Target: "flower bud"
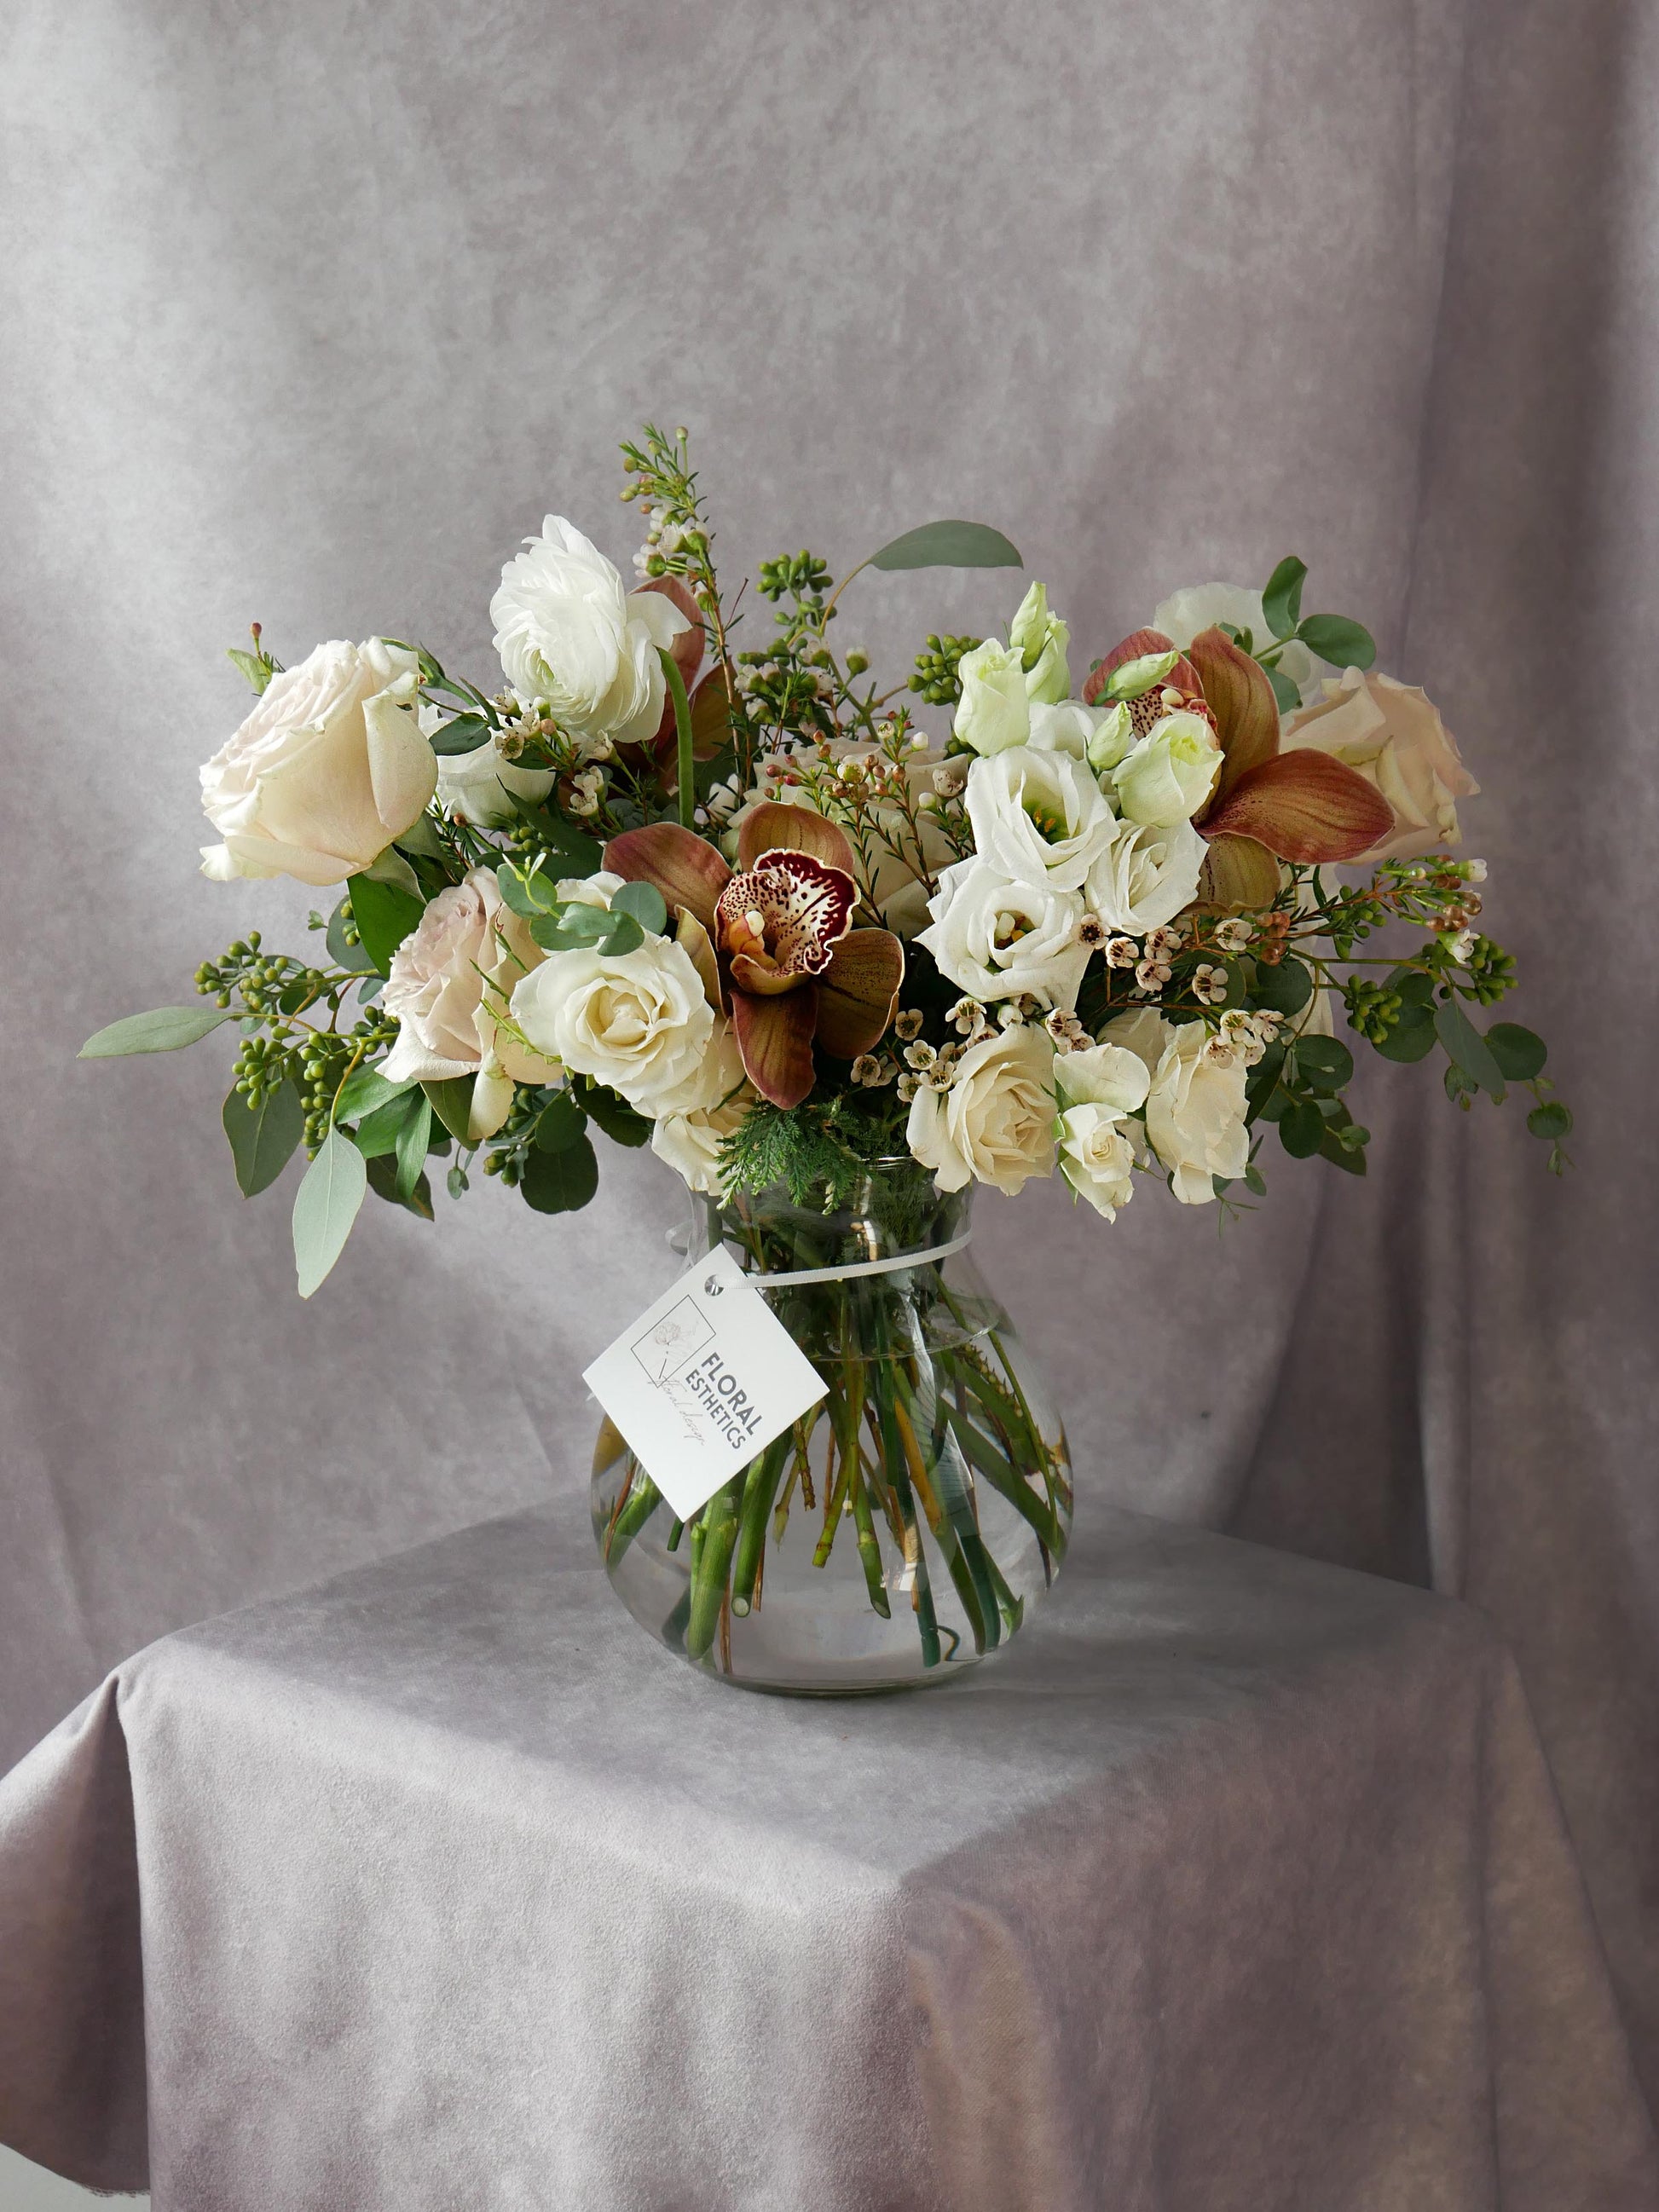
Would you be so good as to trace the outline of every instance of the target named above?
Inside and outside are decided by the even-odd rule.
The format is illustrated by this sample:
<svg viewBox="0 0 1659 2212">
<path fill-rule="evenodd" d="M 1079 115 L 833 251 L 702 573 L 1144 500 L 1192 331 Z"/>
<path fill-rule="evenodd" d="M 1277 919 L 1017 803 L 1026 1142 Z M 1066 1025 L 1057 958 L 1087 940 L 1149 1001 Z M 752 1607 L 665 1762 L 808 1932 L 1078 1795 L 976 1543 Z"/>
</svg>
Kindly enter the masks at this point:
<svg viewBox="0 0 1659 2212">
<path fill-rule="evenodd" d="M 1181 655 L 1173 649 L 1163 653 L 1143 655 L 1121 664 L 1109 674 L 1105 688 L 1106 696 L 1120 702 L 1140 697 L 1164 681 Z"/>
<path fill-rule="evenodd" d="M 1128 707 L 1121 701 L 1105 715 L 1089 738 L 1086 748 L 1087 763 L 1099 776 L 1116 768 L 1130 747 L 1133 735 L 1133 723 Z"/>
<path fill-rule="evenodd" d="M 1046 586 L 1040 582 L 1033 582 L 1017 611 L 1010 629 L 1011 650 L 1018 654 L 1025 676 L 1028 697 L 1036 703 L 1054 704 L 1068 697 L 1071 682 L 1066 660 L 1069 626 L 1049 612 Z"/>
<path fill-rule="evenodd" d="M 961 695 L 953 720 L 953 734 L 972 750 L 987 756 L 1026 742 L 1030 732 L 1030 700 L 1021 655 L 1017 649 L 1004 647 L 995 640 L 987 640 L 963 656 L 959 665 Z"/>
<path fill-rule="evenodd" d="M 1183 712 L 1164 715 L 1129 751 L 1115 771 L 1114 781 L 1120 811 L 1127 818 L 1149 827 L 1170 827 L 1190 819 L 1210 796 L 1221 768 L 1221 752 L 1207 721 L 1195 714 Z"/>
</svg>

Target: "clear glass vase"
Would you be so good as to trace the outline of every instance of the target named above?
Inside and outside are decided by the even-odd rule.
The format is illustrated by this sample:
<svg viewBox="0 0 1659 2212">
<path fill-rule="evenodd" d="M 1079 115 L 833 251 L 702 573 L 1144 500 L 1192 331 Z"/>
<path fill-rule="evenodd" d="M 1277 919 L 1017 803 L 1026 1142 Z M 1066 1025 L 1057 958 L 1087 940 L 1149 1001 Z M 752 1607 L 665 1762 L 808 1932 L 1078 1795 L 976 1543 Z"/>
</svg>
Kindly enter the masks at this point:
<svg viewBox="0 0 1659 2212">
<path fill-rule="evenodd" d="M 975 1266 L 967 1243 L 970 1193 L 940 1196 L 927 1173 L 908 1158 L 879 1164 L 846 1205 L 833 1210 L 794 1203 L 781 1188 L 694 1202 L 691 1257 L 726 1245 L 826 1382 L 828 1395 L 682 1525 L 608 1419 L 596 1445 L 592 1498 L 595 1532 L 611 1583 L 636 1620 L 689 1662 L 738 1685 L 811 1695 L 877 1691 L 939 1681 L 1006 1647 L 1052 1581 L 1064 1555 L 1072 1517 L 1070 1467 L 1064 1433 L 1041 1378 Z M 825 1281 L 767 1286 L 767 1275 L 895 1261 L 899 1265 Z"/>
</svg>

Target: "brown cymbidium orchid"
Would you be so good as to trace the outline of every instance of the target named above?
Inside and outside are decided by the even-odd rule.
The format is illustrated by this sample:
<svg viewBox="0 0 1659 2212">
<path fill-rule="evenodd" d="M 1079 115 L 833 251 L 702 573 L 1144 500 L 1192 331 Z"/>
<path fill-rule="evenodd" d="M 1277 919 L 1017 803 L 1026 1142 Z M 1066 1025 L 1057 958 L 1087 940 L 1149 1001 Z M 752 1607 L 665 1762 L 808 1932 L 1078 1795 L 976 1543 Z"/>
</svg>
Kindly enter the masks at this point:
<svg viewBox="0 0 1659 2212">
<path fill-rule="evenodd" d="M 813 1039 L 834 1057 L 850 1060 L 872 1049 L 888 1029 L 905 969 L 899 939 L 885 929 L 851 926 L 857 896 L 852 848 L 840 827 L 804 808 L 769 803 L 748 812 L 739 827 L 735 873 L 711 843 L 680 825 L 663 822 L 623 832 L 605 847 L 605 866 L 627 879 L 652 883 L 679 916 L 678 936 L 698 965 L 713 1002 L 728 1012 L 746 1073 L 757 1090 L 780 1108 L 798 1105 L 813 1088 Z"/>
<path fill-rule="evenodd" d="M 1216 626 L 1195 638 L 1158 686 L 1128 704 L 1136 738 L 1170 707 L 1161 696 L 1170 689 L 1181 694 L 1181 707 L 1202 714 L 1213 725 L 1223 755 L 1222 769 L 1212 797 L 1194 819 L 1209 848 L 1199 897 L 1206 904 L 1255 908 L 1270 905 L 1279 890 L 1279 860 L 1304 864 L 1354 860 L 1390 833 L 1394 811 L 1376 788 L 1353 769 L 1328 755 L 1304 750 L 1280 754 L 1279 708 L 1265 670 Z M 1125 661 L 1176 650 L 1171 640 L 1154 629 L 1133 632 L 1091 672 L 1083 692 L 1091 703 L 1103 692 L 1110 672 Z"/>
</svg>

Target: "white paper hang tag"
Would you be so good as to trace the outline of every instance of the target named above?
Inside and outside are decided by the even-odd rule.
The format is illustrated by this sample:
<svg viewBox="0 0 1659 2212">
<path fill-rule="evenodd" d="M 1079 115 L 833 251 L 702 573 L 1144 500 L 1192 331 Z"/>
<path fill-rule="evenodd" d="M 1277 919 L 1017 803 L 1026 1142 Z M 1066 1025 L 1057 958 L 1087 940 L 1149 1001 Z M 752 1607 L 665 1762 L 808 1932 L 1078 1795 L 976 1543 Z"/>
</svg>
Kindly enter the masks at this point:
<svg viewBox="0 0 1659 2212">
<path fill-rule="evenodd" d="M 584 1380 L 681 1521 L 690 1519 L 728 1480 L 827 1392 L 827 1386 L 726 1248 L 700 1259 L 585 1370 Z"/>
</svg>

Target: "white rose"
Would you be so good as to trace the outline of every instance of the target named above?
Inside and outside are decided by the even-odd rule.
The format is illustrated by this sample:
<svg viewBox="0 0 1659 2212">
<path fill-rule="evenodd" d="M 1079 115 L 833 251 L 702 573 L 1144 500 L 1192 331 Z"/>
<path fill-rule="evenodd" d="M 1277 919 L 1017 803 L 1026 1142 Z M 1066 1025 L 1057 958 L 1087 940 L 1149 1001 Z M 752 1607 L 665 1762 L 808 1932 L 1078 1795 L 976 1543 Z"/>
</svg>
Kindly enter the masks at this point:
<svg viewBox="0 0 1659 2212">
<path fill-rule="evenodd" d="M 722 1021 L 693 1079 L 673 1095 L 671 1110 L 659 1113 L 651 1138 L 652 1149 L 679 1174 L 692 1191 L 718 1196 L 721 1188 L 719 1163 L 720 1144 L 739 1127 L 757 1096 L 746 1082 L 741 1058 L 730 1024 Z"/>
<path fill-rule="evenodd" d="M 445 812 L 480 828 L 500 827 L 515 819 L 514 797 L 536 805 L 547 797 L 556 780 L 553 771 L 520 768 L 501 757 L 499 732 L 493 732 L 483 744 L 465 754 L 438 757 L 437 798 Z"/>
<path fill-rule="evenodd" d="M 1211 796 L 1222 765 L 1222 754 L 1211 725 L 1201 716 L 1182 709 L 1162 716 L 1127 752 L 1114 772 L 1113 787 L 1121 814 L 1128 820 L 1153 828 L 1170 828 L 1192 817 Z"/>
<path fill-rule="evenodd" d="M 336 884 L 369 866 L 422 814 L 436 784 L 437 762 L 416 717 L 420 672 L 414 654 L 377 638 L 359 646 L 337 641 L 319 645 L 302 663 L 274 677 L 253 710 L 224 747 L 200 771 L 204 808 L 225 842 L 203 849 L 204 873 L 216 880 L 287 875 L 316 887 Z"/>
<path fill-rule="evenodd" d="M 1135 1146 L 1121 1123 L 1144 1105 L 1149 1088 L 1150 1073 L 1140 1056 L 1120 1044 L 1106 1042 L 1056 1056 L 1054 1066 L 1060 1109 L 1056 1132 L 1060 1170 L 1069 1187 L 1109 1221 L 1132 1197 Z"/>
<path fill-rule="evenodd" d="M 1205 1054 L 1210 1034 L 1202 1021 L 1172 1026 L 1148 1008 L 1108 1024 L 1103 1041 L 1121 1045 L 1144 1060 L 1160 1035 L 1163 1046 L 1152 1071 L 1146 1106 L 1146 1133 L 1153 1151 L 1170 1175 L 1174 1195 L 1183 1204 L 1204 1204 L 1215 1198 L 1213 1178 L 1237 1179 L 1248 1166 L 1249 1142 L 1245 1123 L 1247 1071 L 1236 1054 L 1225 1066 Z"/>
<path fill-rule="evenodd" d="M 1111 843 L 1091 869 L 1085 888 L 1085 901 L 1109 928 L 1139 936 L 1169 922 L 1194 899 L 1206 850 L 1204 839 L 1188 821 L 1166 828 L 1150 827 L 1127 821 L 1116 824 Z"/>
<path fill-rule="evenodd" d="M 658 653 L 692 626 L 666 593 L 625 592 L 617 569 L 562 517 L 548 516 L 541 537 L 526 540 L 526 549 L 503 567 L 501 584 L 489 604 L 495 646 L 513 689 L 525 703 L 542 702 L 559 724 L 580 738 L 625 743 L 649 741 L 661 720 L 666 684 Z"/>
<path fill-rule="evenodd" d="M 555 885 L 556 896 L 560 902 L 580 903 L 608 910 L 615 893 L 622 888 L 625 878 L 611 872 L 602 870 L 587 878 L 559 879 Z"/>
<path fill-rule="evenodd" d="M 1372 783 L 1394 808 L 1395 822 L 1389 835 L 1357 859 L 1359 862 L 1413 856 L 1456 847 L 1462 840 L 1455 802 L 1479 792 L 1437 709 L 1420 689 L 1352 667 L 1339 679 L 1322 684 L 1321 697 L 1286 722 L 1282 750 L 1317 750 L 1328 753 Z"/>
<path fill-rule="evenodd" d="M 976 1178 L 1012 1196 L 1031 1176 L 1048 1176 L 1054 1167 L 1053 1045 L 1041 1028 L 1024 1024 L 994 1033 L 962 1054 L 950 1087 L 943 1091 L 924 1085 L 912 1101 L 907 1133 L 911 1153 L 932 1171 L 940 1191 L 957 1190 Z"/>
<path fill-rule="evenodd" d="M 964 803 L 979 855 L 1009 877 L 1058 890 L 1077 890 L 1109 852 L 1117 827 L 1112 809 L 1085 764 L 1066 753 L 1019 746 L 977 761 L 970 768 Z"/>
<path fill-rule="evenodd" d="M 1170 596 L 1155 609 L 1151 625 L 1183 650 L 1206 628 L 1223 623 L 1250 632 L 1254 647 L 1260 653 L 1274 642 L 1264 611 L 1261 593 L 1239 586 L 1218 583 L 1182 589 Z M 1295 641 L 1283 646 L 1277 666 L 1296 685 L 1304 702 L 1317 691 L 1321 680 L 1321 665 L 1308 647 Z"/>
<path fill-rule="evenodd" d="M 631 952 L 617 954 L 584 949 L 554 952 L 518 984 L 512 997 L 512 1018 L 530 1048 L 617 1090 L 636 1109 L 652 1118 L 672 1106 L 677 1092 L 696 1075 L 713 1031 L 714 1018 L 695 964 L 681 944 L 653 934 Z"/>
<path fill-rule="evenodd" d="M 989 638 L 962 656 L 958 668 L 961 693 L 951 725 L 956 737 L 982 756 L 991 756 L 1008 747 L 1025 744 L 1029 735 L 1030 705 L 1021 653 Z"/>
<path fill-rule="evenodd" d="M 1030 994 L 1047 1007 L 1072 1009 L 1091 953 L 1078 934 L 1085 913 L 1081 896 L 1043 884 L 1014 881 L 982 860 L 970 858 L 942 872 L 938 892 L 927 905 L 933 921 L 916 939 L 931 952 L 941 973 L 960 990 L 986 1003 Z"/>
<path fill-rule="evenodd" d="M 544 1085 L 558 1079 L 559 1064 L 529 1051 L 498 1030 L 496 1016 L 505 1011 L 519 980 L 544 959 L 524 920 L 504 905 L 493 870 L 479 867 L 463 884 L 442 890 L 428 903 L 416 928 L 395 951 L 382 998 L 383 1008 L 399 1021 L 399 1033 L 381 1071 L 390 1081 L 441 1081 L 477 1075 L 469 1134 L 474 1142 L 495 1133 L 510 1110 L 514 1081 Z"/>
</svg>

